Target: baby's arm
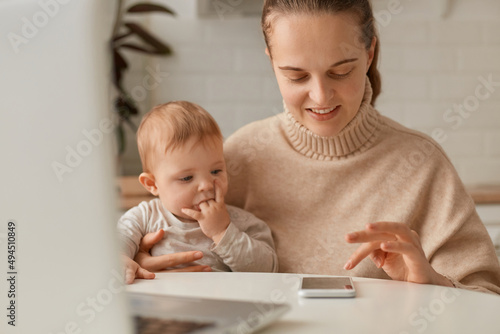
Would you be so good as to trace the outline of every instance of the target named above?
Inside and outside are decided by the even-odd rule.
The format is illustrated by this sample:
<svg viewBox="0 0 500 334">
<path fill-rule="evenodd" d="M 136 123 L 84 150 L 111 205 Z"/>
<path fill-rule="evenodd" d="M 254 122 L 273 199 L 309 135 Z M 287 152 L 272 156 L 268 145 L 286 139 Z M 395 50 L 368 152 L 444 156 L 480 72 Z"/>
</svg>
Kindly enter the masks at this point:
<svg viewBox="0 0 500 334">
<path fill-rule="evenodd" d="M 228 227 L 225 234 L 218 244 L 213 246 L 211 250 L 216 254 L 230 267 L 232 271 L 255 272 L 278 272 L 278 261 L 271 232 L 267 224 L 250 213 L 238 208 L 229 206 L 229 210 L 231 218 L 231 222 Z"/>
<path fill-rule="evenodd" d="M 134 259 L 140 248 L 140 242 L 144 235 L 148 232 L 147 227 L 147 221 L 150 214 L 147 202 L 142 202 L 137 206 L 132 208 L 120 217 L 117 224 L 117 229 L 121 251 L 126 256 L 131 259 Z"/>
<path fill-rule="evenodd" d="M 125 281 L 126 284 L 132 284 L 135 278 L 140 278 L 153 279 L 155 275 L 142 267 L 136 262 L 133 259 L 139 250 L 139 245 L 144 233 L 144 222 L 142 222 L 140 218 L 145 216 L 144 204 L 141 203 L 140 205 L 133 208 L 126 212 L 119 220 L 117 224 L 117 229 L 119 237 L 121 252 L 121 259 L 124 267 Z"/>
<path fill-rule="evenodd" d="M 183 213 L 198 221 L 202 230 L 205 235 L 214 241 L 211 251 L 218 255 L 228 267 L 233 271 L 278 272 L 278 262 L 270 229 L 265 223 L 246 211 L 234 207 L 231 209 L 232 217 L 229 213 L 223 197 L 220 185 L 217 180 L 214 182 L 215 196 L 215 200 L 211 200 L 207 202 L 200 204 L 200 211 L 185 208 L 181 209 Z"/>
</svg>

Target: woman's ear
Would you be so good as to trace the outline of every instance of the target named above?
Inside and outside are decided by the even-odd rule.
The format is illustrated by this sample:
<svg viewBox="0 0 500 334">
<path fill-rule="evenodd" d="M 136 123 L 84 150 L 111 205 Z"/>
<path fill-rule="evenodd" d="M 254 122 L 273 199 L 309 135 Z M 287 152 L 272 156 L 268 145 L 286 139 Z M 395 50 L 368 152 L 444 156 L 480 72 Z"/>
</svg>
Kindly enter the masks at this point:
<svg viewBox="0 0 500 334">
<path fill-rule="evenodd" d="M 265 53 L 268 57 L 270 61 L 272 70 L 274 71 L 272 72 L 276 71 L 274 69 L 272 55 L 271 57 L 270 51 L 268 47 L 265 48 Z"/>
<path fill-rule="evenodd" d="M 377 42 L 377 37 L 373 37 L 370 48 L 368 51 L 368 56 L 367 69 L 369 69 L 373 61 L 375 53 L 375 50 Z"/>
<path fill-rule="evenodd" d="M 157 188 L 154 176 L 152 173 L 148 173 L 142 172 L 139 177 L 139 181 L 145 189 L 155 196 L 158 196 L 158 188 Z"/>
</svg>

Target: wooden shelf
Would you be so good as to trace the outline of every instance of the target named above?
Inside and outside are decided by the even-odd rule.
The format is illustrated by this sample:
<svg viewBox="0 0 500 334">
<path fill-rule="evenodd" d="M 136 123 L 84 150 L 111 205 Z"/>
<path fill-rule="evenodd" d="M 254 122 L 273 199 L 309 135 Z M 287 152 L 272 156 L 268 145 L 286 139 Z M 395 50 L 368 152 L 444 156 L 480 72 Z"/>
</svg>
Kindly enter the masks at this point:
<svg viewBox="0 0 500 334">
<path fill-rule="evenodd" d="M 148 201 L 156 197 L 151 194 L 142 186 L 138 180 L 138 176 L 123 176 L 118 179 L 118 186 L 120 191 L 120 195 L 119 204 L 121 210 L 127 210 L 137 205 L 143 201 Z"/>
<path fill-rule="evenodd" d="M 473 199 L 476 204 L 500 204 L 500 185 L 479 185 L 475 186 L 471 186 L 467 187 L 468 190 Z"/>
</svg>

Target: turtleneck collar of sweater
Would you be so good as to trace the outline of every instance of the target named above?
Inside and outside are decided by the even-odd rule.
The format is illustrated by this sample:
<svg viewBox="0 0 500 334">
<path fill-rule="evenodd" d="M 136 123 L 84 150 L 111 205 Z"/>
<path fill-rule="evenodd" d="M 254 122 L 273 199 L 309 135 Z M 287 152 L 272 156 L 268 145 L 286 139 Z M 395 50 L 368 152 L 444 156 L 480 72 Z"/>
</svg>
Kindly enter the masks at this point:
<svg viewBox="0 0 500 334">
<path fill-rule="evenodd" d="M 323 160 L 335 160 L 353 154 L 360 153 L 367 150 L 371 146 L 375 139 L 379 128 L 379 113 L 371 106 L 372 92 L 370 81 L 367 76 L 364 94 L 360 108 L 355 116 L 338 135 L 330 137 L 323 137 L 315 134 L 296 120 L 288 109 L 284 103 L 285 119 L 285 132 L 293 148 L 300 153 L 312 159 Z"/>
</svg>

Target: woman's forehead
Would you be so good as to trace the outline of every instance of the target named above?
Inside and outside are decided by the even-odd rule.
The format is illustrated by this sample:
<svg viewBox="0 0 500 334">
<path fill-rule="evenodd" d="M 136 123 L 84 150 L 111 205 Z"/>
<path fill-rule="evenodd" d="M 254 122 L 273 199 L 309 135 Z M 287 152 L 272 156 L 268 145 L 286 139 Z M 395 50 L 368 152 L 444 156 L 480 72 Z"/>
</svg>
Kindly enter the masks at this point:
<svg viewBox="0 0 500 334">
<path fill-rule="evenodd" d="M 274 60 L 280 62 L 291 62 L 286 64 L 277 64 L 284 66 L 298 66 L 302 63 L 307 63 L 311 61 L 325 63 L 329 66 L 345 59 L 357 58 L 361 56 L 365 48 L 361 40 L 361 33 L 360 28 L 356 23 L 354 16 L 349 14 L 324 14 L 320 15 L 302 14 L 296 15 L 289 15 L 276 18 L 273 23 L 272 33 L 270 37 L 271 51 Z"/>
</svg>

